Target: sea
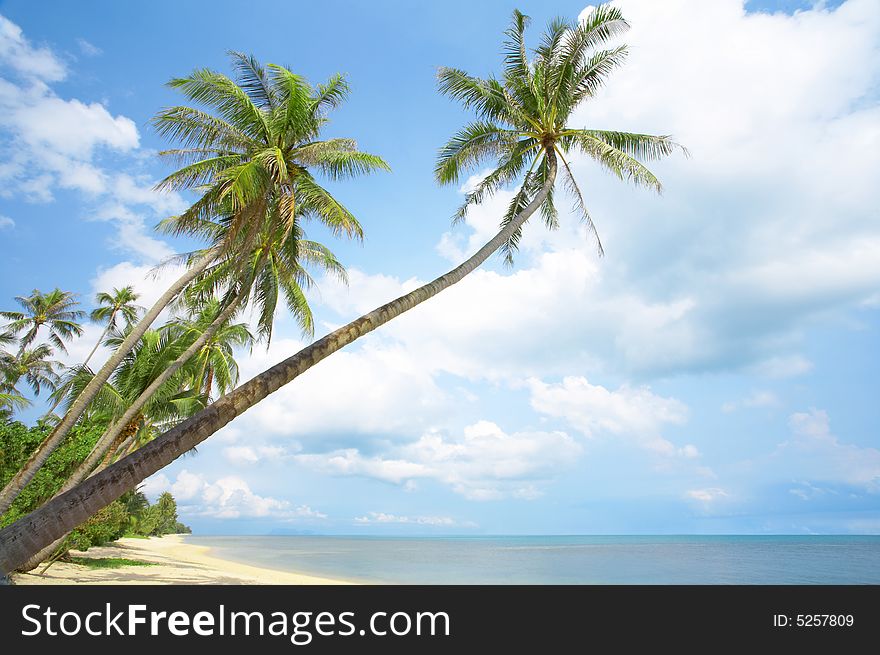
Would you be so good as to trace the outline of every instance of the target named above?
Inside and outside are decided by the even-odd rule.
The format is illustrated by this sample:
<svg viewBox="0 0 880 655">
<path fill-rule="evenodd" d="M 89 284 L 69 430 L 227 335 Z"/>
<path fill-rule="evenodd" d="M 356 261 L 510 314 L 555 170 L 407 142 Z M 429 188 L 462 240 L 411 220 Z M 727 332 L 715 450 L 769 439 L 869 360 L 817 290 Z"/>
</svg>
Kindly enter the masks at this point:
<svg viewBox="0 0 880 655">
<path fill-rule="evenodd" d="M 209 547 L 211 555 L 236 562 L 274 569 L 375 584 L 618 584 L 711 585 L 744 584 L 880 584 L 880 536 L 663 536 L 489 536 L 433 537 L 299 536 L 187 536 L 185 542 Z"/>
</svg>

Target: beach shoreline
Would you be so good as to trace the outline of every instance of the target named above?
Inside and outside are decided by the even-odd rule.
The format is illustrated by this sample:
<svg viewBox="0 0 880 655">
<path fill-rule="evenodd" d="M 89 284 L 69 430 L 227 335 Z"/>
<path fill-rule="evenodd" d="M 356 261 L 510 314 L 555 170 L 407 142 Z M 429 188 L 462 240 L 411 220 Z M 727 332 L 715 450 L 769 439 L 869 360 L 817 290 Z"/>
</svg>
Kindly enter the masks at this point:
<svg viewBox="0 0 880 655">
<path fill-rule="evenodd" d="M 124 538 L 102 547 L 94 547 L 83 553 L 72 551 L 73 555 L 89 558 L 122 558 L 152 563 L 152 566 L 126 566 L 110 569 L 94 569 L 75 563 L 56 562 L 43 575 L 41 566 L 27 574 L 14 574 L 11 579 L 15 585 L 180 585 L 188 584 L 203 585 L 217 584 L 296 585 L 323 585 L 356 584 L 351 581 L 259 567 L 222 559 L 211 555 L 209 547 L 185 543 L 183 535 L 167 535 L 163 537 L 139 538 Z"/>
</svg>

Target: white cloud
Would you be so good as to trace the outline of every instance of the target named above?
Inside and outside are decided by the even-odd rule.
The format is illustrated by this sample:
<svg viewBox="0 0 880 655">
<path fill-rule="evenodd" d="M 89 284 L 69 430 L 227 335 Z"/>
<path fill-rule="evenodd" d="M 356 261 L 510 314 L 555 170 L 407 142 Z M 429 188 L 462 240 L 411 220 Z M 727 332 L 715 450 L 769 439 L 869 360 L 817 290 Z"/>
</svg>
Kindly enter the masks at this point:
<svg viewBox="0 0 880 655">
<path fill-rule="evenodd" d="M 402 485 L 414 479 L 434 479 L 450 487 L 456 492 L 474 500 L 492 500 L 506 497 L 533 498 L 541 494 L 540 487 L 563 469 L 571 465 L 582 451 L 582 447 L 564 432 L 516 432 L 508 435 L 492 422 L 480 421 L 466 427 L 460 437 L 449 437 L 435 432 L 425 434 L 416 441 L 390 448 L 384 455 L 365 456 L 356 449 L 347 449 L 321 454 L 303 454 L 294 456 L 295 461 L 329 474 L 364 476 Z"/>
<path fill-rule="evenodd" d="M 773 392 L 767 391 L 757 391 L 739 400 L 725 402 L 721 408 L 724 413 L 730 413 L 735 411 L 740 408 L 767 408 L 778 407 L 780 404 L 780 400 Z"/>
<path fill-rule="evenodd" d="M 83 38 L 78 38 L 77 43 L 82 53 L 86 55 L 91 57 L 100 55 L 104 52 L 101 49 Z"/>
<path fill-rule="evenodd" d="M 230 446 L 224 448 L 222 452 L 225 459 L 234 464 L 239 465 L 252 465 L 264 460 L 277 460 L 287 454 L 284 448 L 277 446 Z"/>
<path fill-rule="evenodd" d="M 64 100 L 53 95 L 47 94 L 20 98 L 21 102 L 3 122 L 17 130 L 17 134 L 30 145 L 36 148 L 49 148 L 53 154 L 59 154 L 71 159 L 57 159 L 57 168 L 71 160 L 88 161 L 97 147 L 105 147 L 124 152 L 131 150 L 139 145 L 138 131 L 133 121 L 125 116 L 112 116 L 103 105 L 96 103 L 84 103 L 76 99 Z"/>
<path fill-rule="evenodd" d="M 723 489 L 719 488 L 705 488 L 703 489 L 696 489 L 687 491 L 685 495 L 687 498 L 698 501 L 702 503 L 709 504 L 721 499 L 730 497 L 729 493 Z"/>
<path fill-rule="evenodd" d="M 380 512 L 370 512 L 366 515 L 354 518 L 354 522 L 359 525 L 382 524 L 405 524 L 438 527 L 450 527 L 458 524 L 453 518 L 446 516 L 414 516 L 416 517 L 403 516 Z"/>
<path fill-rule="evenodd" d="M 270 517 L 281 520 L 312 519 L 326 519 L 326 515 L 305 505 L 295 506 L 288 501 L 255 494 L 245 480 L 236 476 L 225 476 L 211 483 L 201 474 L 195 474 L 183 469 L 178 474 L 173 483 L 162 473 L 153 476 L 146 481 L 143 487 L 144 493 L 152 498 L 165 491 L 169 491 L 176 499 L 182 511 L 190 515 L 201 516 L 222 519 L 232 519 L 246 517 Z"/>
<path fill-rule="evenodd" d="M 812 409 L 807 412 L 798 412 L 791 415 L 789 420 L 792 436 L 778 446 L 771 460 L 784 462 L 786 469 L 794 471 L 797 478 L 816 483 L 842 483 L 861 487 L 871 492 L 880 492 L 880 450 L 870 447 L 863 447 L 843 442 L 831 432 L 829 415 L 823 410 Z"/>
<path fill-rule="evenodd" d="M 577 111 L 572 124 L 673 134 L 694 153 L 689 161 L 678 156 L 655 165 L 667 188 L 663 198 L 622 186 L 590 164 L 575 158 L 574 166 L 609 254 L 599 262 L 576 219 L 563 212 L 561 229 L 551 235 L 534 219 L 525 230 L 516 272 L 505 275 L 482 270 L 383 329 L 431 368 L 479 378 L 564 375 L 578 369 L 646 377 L 692 372 L 736 370 L 769 377 L 788 377 L 808 372 L 813 364 L 799 353 L 805 329 L 833 312 L 858 307 L 875 296 L 880 279 L 880 229 L 874 210 L 880 203 L 880 107 L 876 104 L 880 61 L 880 9 L 871 0 L 850 0 L 834 10 L 819 7 L 791 15 L 746 13 L 740 0 L 657 2 L 650 0 L 624 0 L 619 3 L 634 29 L 626 36 L 632 55 L 595 100 Z M 457 261 L 493 235 L 511 192 L 502 192 L 469 213 L 465 225 L 441 237 L 436 250 Z M 413 282 L 399 283 L 396 290 L 384 276 L 382 294 L 358 293 L 368 285 L 354 279 L 350 293 L 366 310 L 399 294 Z"/>
<path fill-rule="evenodd" d="M 531 406 L 538 412 L 563 419 L 586 436 L 591 437 L 606 434 L 621 436 L 631 439 L 642 447 L 662 455 L 681 455 L 691 459 L 699 455 L 694 445 L 677 448 L 659 433 L 665 424 L 680 425 L 687 421 L 687 407 L 677 399 L 658 396 L 647 387 L 633 388 L 625 385 L 613 392 L 600 385 L 592 385 L 586 378 L 569 376 L 557 384 L 548 384 L 536 379 L 529 379 L 528 384 L 531 394 Z"/>
<path fill-rule="evenodd" d="M 178 212 L 187 204 L 178 193 L 158 193 L 152 190 L 154 179 L 117 172 L 119 164 L 112 170 L 102 165 L 101 158 L 107 153 L 133 155 L 130 168 L 137 170 L 142 164 L 139 155 L 140 137 L 134 121 L 124 115 L 114 115 L 104 104 L 59 96 L 49 84 L 65 78 L 66 69 L 49 49 L 34 49 L 24 38 L 16 25 L 0 16 L 0 60 L 19 73 L 16 81 L 0 78 L 0 132 L 10 136 L 2 151 L 4 162 L 0 167 L 1 197 L 21 197 L 31 202 L 52 202 L 56 189 L 68 189 L 81 192 L 90 206 L 87 217 L 115 222 L 119 231 L 112 245 L 137 254 L 143 261 L 155 263 L 172 253 L 168 245 L 148 233 L 147 224 Z M 87 54 L 96 54 L 94 47 L 81 39 L 80 45 Z"/>
<path fill-rule="evenodd" d="M 0 61 L 21 74 L 47 81 L 58 81 L 64 78 L 66 74 L 66 69 L 63 63 L 47 48 L 33 47 L 24 36 L 20 27 L 0 15 Z"/>
<path fill-rule="evenodd" d="M 268 435 L 283 435 L 298 439 L 329 434 L 410 434 L 429 428 L 442 421 L 451 399 L 450 394 L 440 388 L 432 377 L 431 371 L 399 347 L 382 347 L 374 341 L 365 341 L 361 348 L 337 353 L 306 372 L 297 380 L 274 393 L 240 420 L 239 427 L 247 431 Z M 268 351 L 258 348 L 246 359 L 241 362 L 242 378 L 247 379 L 301 349 L 303 342 L 293 339 L 275 338 Z"/>
<path fill-rule="evenodd" d="M 15 222 L 13 219 L 6 216 L 0 215 L 0 230 L 7 229 L 13 229 L 15 226 Z"/>
</svg>

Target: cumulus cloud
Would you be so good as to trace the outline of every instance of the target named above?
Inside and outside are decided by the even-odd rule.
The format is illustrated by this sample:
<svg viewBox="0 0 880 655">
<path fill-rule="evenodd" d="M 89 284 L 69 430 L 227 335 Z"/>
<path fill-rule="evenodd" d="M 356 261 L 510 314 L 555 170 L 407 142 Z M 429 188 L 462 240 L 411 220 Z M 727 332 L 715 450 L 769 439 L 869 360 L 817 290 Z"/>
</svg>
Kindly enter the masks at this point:
<svg viewBox="0 0 880 655">
<path fill-rule="evenodd" d="M 619 4 L 634 28 L 625 37 L 632 55 L 597 98 L 574 113 L 572 124 L 672 134 L 694 154 L 690 161 L 677 157 L 655 165 L 667 188 L 662 198 L 618 184 L 591 164 L 575 156 L 574 167 L 605 242 L 608 257 L 597 262 L 594 245 L 571 215 L 562 214 L 563 228 L 551 234 L 536 222 L 526 227 L 516 270 L 509 274 L 479 271 L 425 306 L 414 310 L 385 330 L 426 360 L 461 375 L 502 378 L 509 375 L 565 375 L 578 365 L 646 378 L 681 373 L 734 370 L 770 377 L 788 377 L 808 372 L 812 365 L 799 351 L 805 329 L 832 311 L 859 307 L 875 296 L 880 277 L 880 231 L 875 214 L 880 195 L 880 116 L 876 94 L 880 57 L 880 11 L 871 0 L 849 0 L 833 10 L 820 6 L 790 15 L 746 12 L 742 0 L 655 2 L 651 0 L 622 0 Z M 493 235 L 511 193 L 502 192 L 469 213 L 464 226 L 442 236 L 436 249 L 456 261 Z M 383 277 L 382 302 L 412 285 L 401 281 L 394 290 Z M 350 295 L 359 299 L 361 287 L 356 279 Z"/>
<path fill-rule="evenodd" d="M 26 39 L 20 27 L 0 15 L 0 61 L 21 74 L 46 81 L 58 81 L 64 78 L 66 74 L 66 68 L 61 60 L 57 58 L 50 49 L 43 47 L 35 47 Z"/>
<path fill-rule="evenodd" d="M 593 385 L 584 377 L 567 376 L 559 384 L 548 384 L 536 379 L 529 379 L 528 384 L 531 394 L 531 406 L 538 412 L 563 419 L 586 436 L 591 437 L 603 434 L 622 436 L 631 439 L 643 447 L 662 455 L 681 455 L 688 458 L 693 458 L 699 455 L 697 448 L 690 444 L 680 449 L 660 435 L 660 431 L 665 424 L 681 425 L 687 421 L 687 407 L 677 399 L 658 396 L 647 387 L 634 388 L 624 385 L 614 392 L 600 385 Z"/>
<path fill-rule="evenodd" d="M 451 400 L 451 394 L 438 386 L 429 369 L 399 347 L 382 347 L 374 342 L 367 342 L 359 349 L 337 353 L 306 372 L 294 382 L 273 394 L 241 419 L 237 427 L 247 432 L 304 439 L 329 434 L 347 434 L 411 435 L 440 423 Z M 268 350 L 256 349 L 242 364 L 242 379 L 247 379 L 301 349 L 304 343 L 294 339 L 275 338 Z"/>
<path fill-rule="evenodd" d="M 859 487 L 874 493 L 880 491 L 880 450 L 844 442 L 832 432 L 828 414 L 824 410 L 812 409 L 806 412 L 793 413 L 789 419 L 791 437 L 779 445 L 771 458 L 771 462 L 784 461 L 785 468 L 794 472 L 797 478 L 813 483 L 841 483 Z"/>
<path fill-rule="evenodd" d="M 313 519 L 326 519 L 327 515 L 304 505 L 295 506 L 288 501 L 266 496 L 261 496 L 253 492 L 245 480 L 236 476 L 224 476 L 210 483 L 203 474 L 194 474 L 183 468 L 178 474 L 174 482 L 170 481 L 166 475 L 159 473 L 146 480 L 143 486 L 144 493 L 150 497 L 154 498 L 164 491 L 169 491 L 179 503 L 181 510 L 192 516 L 200 516 L 223 519 L 270 517 L 280 520 Z"/>
<path fill-rule="evenodd" d="M 474 500 L 492 500 L 505 497 L 534 498 L 541 494 L 541 487 L 560 470 L 570 466 L 582 451 L 582 447 L 564 432 L 516 432 L 509 434 L 490 421 L 480 421 L 464 428 L 461 436 L 453 437 L 434 432 L 422 435 L 418 440 L 391 448 L 380 456 L 366 456 L 354 448 L 318 454 L 312 453 L 293 456 L 297 462 L 326 473 L 338 475 L 355 475 L 373 478 L 396 484 L 402 484 L 419 479 L 434 479 L 450 487 L 457 493 Z"/>
<path fill-rule="evenodd" d="M 15 222 L 13 219 L 6 216 L 0 215 L 0 230 L 7 229 L 13 229 L 15 226 Z"/>
<path fill-rule="evenodd" d="M 18 26 L 0 15 L 0 60 L 11 75 L 0 77 L 0 133 L 8 137 L 2 148 L 4 162 L 0 167 L 1 196 L 22 198 L 34 202 L 52 202 L 57 188 L 79 191 L 91 209 L 87 217 L 114 222 L 120 230 L 112 245 L 135 254 L 143 261 L 156 262 L 172 253 L 163 241 L 148 234 L 147 223 L 176 212 L 186 206 L 181 196 L 152 191 L 154 180 L 116 172 L 118 163 L 112 169 L 102 164 L 104 155 L 136 155 L 140 145 L 140 136 L 134 121 L 126 116 L 113 114 L 105 105 L 98 102 L 60 97 L 51 85 L 66 78 L 67 68 L 49 48 L 36 48 L 27 41 Z M 86 54 L 97 54 L 93 46 L 81 40 L 80 46 Z M 137 169 L 142 163 L 133 156 L 130 168 Z"/>
</svg>

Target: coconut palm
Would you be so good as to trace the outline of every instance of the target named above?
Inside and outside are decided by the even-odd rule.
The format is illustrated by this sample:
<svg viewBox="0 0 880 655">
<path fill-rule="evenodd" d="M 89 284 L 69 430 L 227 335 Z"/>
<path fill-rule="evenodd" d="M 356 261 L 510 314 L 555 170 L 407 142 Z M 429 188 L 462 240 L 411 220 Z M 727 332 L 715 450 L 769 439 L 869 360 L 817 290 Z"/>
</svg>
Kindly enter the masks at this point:
<svg viewBox="0 0 880 655">
<path fill-rule="evenodd" d="M 62 486 L 57 495 L 71 488 L 84 479 L 97 467 L 103 468 L 111 462 L 116 449 L 126 440 L 147 442 L 160 433 L 205 406 L 205 399 L 198 389 L 191 389 L 188 383 L 196 373 L 196 362 L 192 362 L 160 386 L 134 416 L 128 418 L 117 432 L 110 432 L 120 422 L 133 402 L 163 374 L 171 362 L 175 361 L 191 339 L 177 330 L 164 327 L 158 330 L 148 330 L 92 402 L 84 416 L 89 420 L 109 425 L 86 458 Z M 94 375 L 85 366 L 71 370 L 54 395 L 70 405 Z M 26 569 L 32 568 L 51 555 L 61 540 L 58 540 L 31 559 Z M 107 339 L 108 345 L 116 346 L 126 338 L 124 332 L 114 331 Z"/>
<path fill-rule="evenodd" d="M 259 231 L 269 205 L 276 205 L 275 217 L 287 230 L 293 227 L 296 217 L 304 213 L 328 226 L 334 233 L 361 238 L 362 229 L 357 219 L 314 178 L 313 171 L 333 180 L 365 174 L 379 169 L 388 171 L 388 166 L 380 157 L 359 151 L 354 140 L 343 138 L 319 140 L 321 128 L 327 123 L 327 111 L 337 107 L 347 98 L 349 87 L 343 76 L 335 74 L 326 84 L 313 87 L 286 68 L 272 64 L 264 67 L 252 57 L 231 51 L 236 80 L 209 69 L 198 69 L 186 77 L 173 79 L 167 84 L 191 101 L 208 107 L 213 113 L 185 105 L 162 109 L 152 122 L 159 134 L 178 142 L 182 146 L 159 153 L 184 165 L 159 183 L 159 189 L 176 190 L 198 189 L 203 196 L 175 220 L 176 231 L 184 234 L 200 230 L 203 220 L 225 215 L 230 217 L 220 244 L 221 249 L 249 250 L 250 243 Z"/>
<path fill-rule="evenodd" d="M 498 249 L 513 253 L 522 226 L 538 209 L 552 225 L 556 216 L 549 208 L 559 163 L 568 168 L 568 162 L 560 157 L 573 149 L 585 152 L 620 177 L 655 188 L 660 185 L 638 160 L 664 156 L 676 146 L 667 138 L 587 130 L 565 124 L 579 100 L 588 100 L 620 61 L 621 53 L 600 47 L 628 27 L 617 9 L 601 6 L 591 12 L 579 25 L 552 22 L 532 59 L 528 60 L 524 40 L 527 18 L 517 11 L 505 42 L 505 69 L 502 78 L 482 80 L 443 68 L 440 72 L 440 88 L 476 111 L 485 128 L 481 131 L 466 128 L 441 150 L 437 171 L 439 182 L 452 181 L 464 170 L 490 157 L 497 161 L 493 174 L 499 185 L 518 179 L 516 211 L 503 217 L 501 230 L 464 263 L 427 284 L 364 315 L 320 339 L 262 373 L 130 455 L 0 532 L 0 570 L 12 571 L 34 551 L 83 520 L 202 441 L 248 409 L 331 354 L 463 279 Z M 496 187 L 490 181 L 471 203 L 479 202 Z M 519 179 L 513 171 L 525 171 Z"/>
<path fill-rule="evenodd" d="M 20 391 L 13 386 L 4 385 L 0 385 L 0 421 L 7 422 L 11 419 L 15 411 L 26 408 L 30 405 L 30 401 L 20 393 Z"/>
<path fill-rule="evenodd" d="M 6 367 L 12 355 L 3 349 L 0 349 L 0 421 L 9 421 L 15 410 L 22 409 L 30 405 L 30 401 L 25 397 L 21 393 L 13 384 L 9 384 Z M 0 332 L 0 346 L 12 345 L 17 341 L 13 334 L 5 332 Z"/>
<path fill-rule="evenodd" d="M 232 217 L 220 242 L 188 259 L 191 267 L 152 307 L 80 395 L 50 435 L 0 493 L 0 513 L 4 512 L 67 434 L 116 367 L 158 315 L 190 281 L 199 275 L 210 263 L 224 258 L 245 263 L 271 205 L 283 229 L 292 230 L 299 215 L 318 220 L 335 234 L 361 238 L 364 232 L 356 218 L 316 180 L 310 169 L 332 181 L 389 168 L 380 157 L 358 151 L 355 141 L 343 138 L 318 140 L 329 110 L 341 105 L 350 90 L 343 76 L 335 75 L 325 84 L 312 87 L 303 79 L 280 65 L 261 66 L 253 57 L 231 52 L 237 80 L 207 69 L 195 70 L 190 76 L 171 80 L 168 86 L 180 90 L 188 99 L 212 109 L 216 114 L 188 106 L 167 107 L 152 121 L 159 134 L 179 141 L 182 147 L 161 153 L 184 165 L 157 185 L 160 190 L 198 190 L 203 196 L 177 219 L 178 233 L 192 233 L 200 223 L 222 214 Z M 221 323 L 236 309 L 230 296 L 228 311 Z"/>
<path fill-rule="evenodd" d="M 84 415 L 84 420 L 112 424 L 118 420 L 138 397 L 157 379 L 162 377 L 167 368 L 187 347 L 189 341 L 165 326 L 159 329 L 146 331 L 134 349 L 128 353 L 109 381 L 104 384 Z M 172 425 L 178 418 L 187 416 L 204 404 L 204 399 L 198 389 L 192 390 L 187 383 L 194 373 L 195 365 L 191 363 L 165 381 L 143 406 L 139 412 L 125 423 L 123 437 L 137 430 L 150 432 Z M 53 395 L 67 405 L 71 404 L 95 375 L 86 367 L 81 366 L 70 370 Z M 125 340 L 126 330 L 116 330 L 108 336 L 107 342 L 112 348 Z M 102 446 L 100 438 L 92 450 L 92 457 Z M 87 459 L 87 467 L 90 471 L 95 465 Z M 97 458 L 107 453 L 104 448 Z M 102 440 L 109 431 L 109 426 Z"/>
<path fill-rule="evenodd" d="M 96 295 L 96 307 L 90 314 L 91 321 L 98 323 L 105 323 L 105 327 L 97 342 L 83 363 L 86 367 L 98 348 L 103 342 L 108 333 L 117 329 L 117 319 L 121 317 L 128 328 L 136 324 L 140 313 L 146 310 L 142 307 L 136 304 L 140 294 L 135 293 L 132 286 L 126 286 L 121 289 L 113 288 L 112 293 L 100 292 Z"/>
<path fill-rule="evenodd" d="M 0 492 L 0 514 L 4 513 L 47 460 L 51 454 L 64 440 L 103 385 L 159 315 L 186 285 L 202 272 L 207 266 L 220 255 L 214 250 L 208 250 L 187 262 L 188 268 L 163 294 L 128 333 L 126 338 L 117 348 L 76 398 L 60 421 L 28 459 L 19 471 L 11 478 Z M 13 312 L 5 312 L 0 315 L 13 320 L 7 328 L 13 328 L 20 319 L 15 317 Z"/>
<path fill-rule="evenodd" d="M 194 356 L 191 367 L 192 377 L 189 382 L 189 386 L 209 400 L 215 388 L 218 396 L 224 395 L 238 384 L 239 376 L 239 369 L 234 357 L 234 348 L 251 348 L 255 340 L 246 323 L 227 323 L 219 328 L 204 344 Z M 187 316 L 177 317 L 164 328 L 172 331 L 181 342 L 193 342 L 216 320 L 223 308 L 219 299 L 212 298 L 203 304 L 192 303 L 187 307 Z"/>
<path fill-rule="evenodd" d="M 308 213 L 303 207 L 299 207 L 297 219 L 290 229 L 278 220 L 276 203 L 272 203 L 263 221 L 263 226 L 251 245 L 250 256 L 238 262 L 227 260 L 211 266 L 193 283 L 188 293 L 191 303 L 208 303 L 221 291 L 236 285 L 243 302 L 251 301 L 257 314 L 258 336 L 268 344 L 270 343 L 279 300 L 283 301 L 289 313 L 298 324 L 304 336 L 312 337 L 314 333 L 314 320 L 304 292 L 316 285 L 309 269 L 317 270 L 347 284 L 347 275 L 344 267 L 330 250 L 320 243 L 306 239 L 300 213 Z M 212 242 L 222 241 L 232 219 L 229 213 L 214 221 L 202 220 L 192 232 Z M 170 232 L 177 231 L 177 216 L 161 222 L 160 229 Z M 240 279 L 252 280 L 251 288 L 243 288 Z"/>
<path fill-rule="evenodd" d="M 53 349 L 47 344 L 39 344 L 33 348 L 21 350 L 15 355 L 3 352 L 0 356 L 0 369 L 3 375 L 2 388 L 18 396 L 15 390 L 19 382 L 24 382 L 30 387 L 35 395 L 39 395 L 44 388 L 54 389 L 60 381 L 60 377 L 57 371 L 61 368 L 61 364 L 53 359 Z"/>
<path fill-rule="evenodd" d="M 29 345 L 35 341 L 40 331 L 44 326 L 48 331 L 48 341 L 63 352 L 67 352 L 65 342 L 82 334 L 82 328 L 79 322 L 85 315 L 82 311 L 75 309 L 78 304 L 73 293 L 56 289 L 45 294 L 36 289 L 28 296 L 16 296 L 15 299 L 24 311 L 2 311 L 0 315 L 9 321 L 5 328 L 6 332 L 16 335 L 23 332 L 19 339 L 19 353 L 23 352 Z"/>
</svg>

